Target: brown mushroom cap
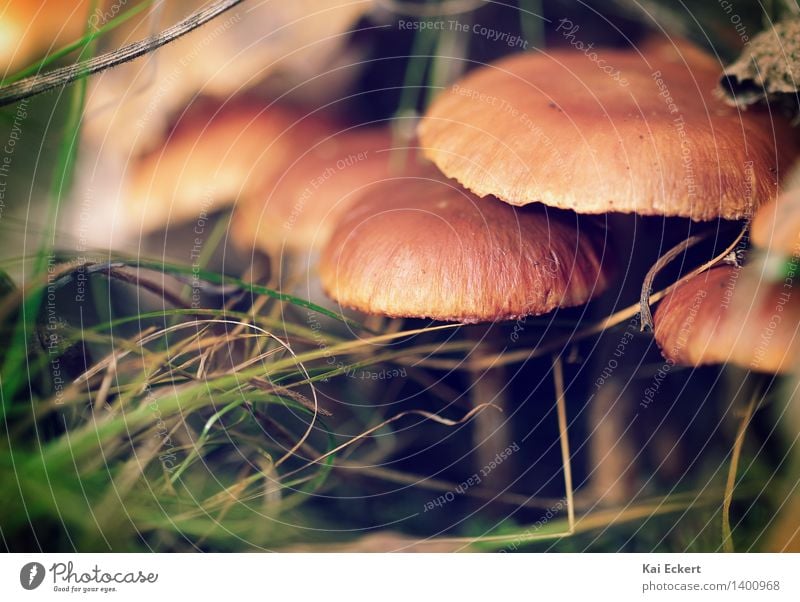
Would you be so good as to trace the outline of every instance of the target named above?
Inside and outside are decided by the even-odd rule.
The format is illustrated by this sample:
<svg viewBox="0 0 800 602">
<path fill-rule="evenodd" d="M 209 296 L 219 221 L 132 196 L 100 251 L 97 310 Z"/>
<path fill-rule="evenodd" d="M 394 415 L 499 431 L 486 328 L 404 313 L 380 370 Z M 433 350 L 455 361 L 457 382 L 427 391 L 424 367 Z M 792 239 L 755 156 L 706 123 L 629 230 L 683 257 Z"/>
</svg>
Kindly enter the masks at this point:
<svg viewBox="0 0 800 602">
<path fill-rule="evenodd" d="M 293 155 L 295 143 L 283 133 L 298 119 L 294 112 L 278 107 L 270 107 L 244 99 L 236 99 L 222 106 L 211 102 L 188 111 L 159 147 L 132 162 L 126 207 L 129 217 L 146 230 L 163 227 L 167 224 L 195 219 L 202 210 L 209 213 L 226 207 L 248 192 L 255 183 L 278 173 Z"/>
<path fill-rule="evenodd" d="M 581 213 L 634 212 L 644 215 L 686 216 L 696 220 L 737 219 L 752 214 L 753 208 L 774 197 L 784 156 L 795 153 L 788 126 L 771 122 L 769 114 L 754 109 L 743 113 L 726 105 L 712 93 L 720 70 L 688 53 L 689 63 L 664 55 L 663 43 L 644 57 L 633 51 L 598 49 L 586 53 L 573 50 L 517 54 L 471 72 L 448 91 L 438 97 L 419 126 L 419 135 L 425 153 L 442 171 L 480 196 L 492 195 L 519 207 L 536 201 Z"/>
<path fill-rule="evenodd" d="M 361 127 L 350 129 L 335 129 L 332 123 L 324 123 L 318 119 L 305 124 L 305 130 L 314 130 L 297 142 L 297 156 L 281 171 L 263 179 L 257 190 L 237 204 L 232 223 L 233 237 L 237 244 L 249 248 L 260 248 L 271 253 L 283 250 L 307 252 L 317 250 L 326 242 L 331 230 L 366 185 L 388 178 L 392 172 L 391 157 L 391 134 L 387 128 Z M 286 133 L 291 138 L 298 138 L 293 128 Z"/>
<path fill-rule="evenodd" d="M 603 235 L 596 226 L 581 222 L 575 214 L 541 207 L 516 209 L 495 199 L 482 200 L 435 174 L 430 177 L 411 177 L 387 181 L 371 186 L 336 227 L 320 259 L 320 278 L 326 292 L 342 305 L 368 313 L 472 323 L 506 320 L 524 316 L 544 314 L 556 308 L 584 304 L 607 287 L 608 280 L 602 263 Z"/>
<path fill-rule="evenodd" d="M 677 364 L 691 366 L 730 363 L 759 372 L 778 373 L 787 371 L 797 364 L 800 320 L 800 302 L 793 298 L 793 279 L 775 283 L 763 281 L 764 277 L 754 264 L 740 269 L 732 266 L 716 267 L 683 283 L 661 301 L 654 315 L 655 337 L 665 358 Z"/>
</svg>

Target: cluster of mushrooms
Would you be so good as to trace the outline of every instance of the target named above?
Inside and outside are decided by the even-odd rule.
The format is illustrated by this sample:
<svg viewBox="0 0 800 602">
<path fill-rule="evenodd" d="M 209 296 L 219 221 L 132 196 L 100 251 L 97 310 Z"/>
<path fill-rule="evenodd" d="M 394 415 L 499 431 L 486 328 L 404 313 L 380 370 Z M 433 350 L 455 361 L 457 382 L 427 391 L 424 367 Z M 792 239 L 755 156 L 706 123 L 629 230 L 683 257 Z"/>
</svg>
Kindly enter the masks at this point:
<svg viewBox="0 0 800 602">
<path fill-rule="evenodd" d="M 657 39 L 632 50 L 601 50 L 603 59 L 623 76 L 613 78 L 586 54 L 570 49 L 515 54 L 475 69 L 438 95 L 419 123 L 414 136 L 403 138 L 385 126 L 348 127 L 335 115 L 319 111 L 307 114 L 289 107 L 234 97 L 221 106 L 199 107 L 161 147 L 136 165 L 133 188 L 141 215 L 155 216 L 158 210 L 186 219 L 197 213 L 197 200 L 211 185 L 217 198 L 236 200 L 230 237 L 245 249 L 263 249 L 270 257 L 309 259 L 326 293 L 342 306 L 370 314 L 472 323 L 511 320 L 587 303 L 614 284 L 616 263 L 608 243 L 615 235 L 599 216 L 615 212 L 652 216 L 754 222 L 753 243 L 771 248 L 772 261 L 720 262 L 680 282 L 661 301 L 654 315 L 655 337 L 668 361 L 689 366 L 727 362 L 770 373 L 789 371 L 798 345 L 795 333 L 800 320 L 800 301 L 792 296 L 793 273 L 778 278 L 766 268 L 779 256 L 790 269 L 800 250 L 800 220 L 781 217 L 788 211 L 800 214 L 798 194 L 787 191 L 779 200 L 779 181 L 796 155 L 796 136 L 788 122 L 765 106 L 743 110 L 727 105 L 716 91 L 720 73 L 718 61 L 688 43 Z M 171 185 L 154 186 L 161 177 Z"/>
</svg>

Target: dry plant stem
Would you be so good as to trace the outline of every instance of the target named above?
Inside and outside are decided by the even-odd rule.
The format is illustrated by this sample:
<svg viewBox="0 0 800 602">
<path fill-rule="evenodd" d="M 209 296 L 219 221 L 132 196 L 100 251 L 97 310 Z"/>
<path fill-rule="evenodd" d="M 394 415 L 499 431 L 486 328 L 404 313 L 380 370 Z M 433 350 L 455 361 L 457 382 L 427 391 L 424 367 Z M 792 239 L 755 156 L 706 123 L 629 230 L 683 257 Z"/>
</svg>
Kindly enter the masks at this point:
<svg viewBox="0 0 800 602">
<path fill-rule="evenodd" d="M 247 324 L 247 327 L 268 338 L 275 340 L 278 344 L 283 345 L 289 354 L 296 357 L 289 347 L 272 334 L 258 326 L 235 320 L 217 319 L 207 319 L 207 320 L 183 323 L 172 326 L 157 332 L 153 335 L 139 339 L 140 346 L 155 336 L 161 336 L 169 332 L 193 326 L 197 328 L 199 324 L 217 324 L 229 326 L 235 326 L 241 324 Z M 278 460 L 274 463 L 277 467 L 290 458 L 302 445 L 308 438 L 313 430 L 320 410 L 315 388 L 309 383 L 312 395 L 313 415 L 305 432 L 300 440 Z M 121 354 L 113 354 L 79 377 L 74 382 L 85 382 L 110 362 L 115 362 L 131 351 L 126 351 Z M 306 379 L 310 381 L 310 376 L 305 370 L 304 366 L 298 362 L 297 364 Z"/>
<path fill-rule="evenodd" d="M 753 393 L 751 398 L 746 407 L 738 428 L 732 451 L 731 457 L 723 499 L 722 512 L 722 541 L 723 551 L 730 553 L 735 552 L 730 523 L 730 508 L 732 502 L 739 462 L 747 428 L 749 424 L 761 398 L 761 391 L 758 387 Z"/>
<path fill-rule="evenodd" d="M 212 357 L 226 342 L 227 336 L 218 345 L 210 348 L 203 354 L 198 365 L 196 378 L 199 380 L 205 377 L 205 367 L 210 361 Z M 267 296 L 260 295 L 251 306 L 251 312 L 254 318 L 257 313 L 267 301 Z M 244 321 L 233 329 L 230 333 L 233 337 L 237 336 L 244 331 L 248 324 L 254 323 L 254 319 L 249 321 Z M 231 299 L 225 306 L 225 310 L 232 309 L 235 303 L 235 299 Z M 260 356 L 257 354 L 254 360 L 257 361 L 266 356 Z M 262 336 L 255 339 L 259 342 L 264 340 Z"/>
<path fill-rule="evenodd" d="M 404 417 L 416 415 L 446 426 L 456 426 L 464 423 L 480 412 L 488 408 L 493 408 L 492 404 L 484 404 L 474 408 L 458 420 L 452 420 L 444 418 L 436 414 L 422 410 L 410 410 L 401 412 L 364 431 L 351 439 L 300 467 L 284 475 L 285 479 L 313 465 L 318 464 L 329 457 L 336 454 L 384 427 L 397 421 Z"/>
<path fill-rule="evenodd" d="M 660 271 L 674 259 L 683 252 L 709 236 L 709 232 L 704 234 L 691 236 L 678 244 L 661 256 L 651 268 L 646 275 L 643 282 L 640 299 L 640 330 L 643 332 L 653 330 L 653 323 L 652 314 L 650 308 L 650 297 L 652 290 L 653 281 Z"/>
<path fill-rule="evenodd" d="M 573 486 L 571 468 L 571 457 L 568 436 L 568 425 L 566 412 L 564 382 L 562 361 L 560 356 L 554 356 L 553 364 L 554 380 L 556 392 L 556 400 L 562 459 L 568 515 L 568 530 L 567 535 L 573 535 L 575 531 L 575 511 L 573 495 Z"/>
<path fill-rule="evenodd" d="M 130 44 L 121 48 L 78 63 L 24 79 L 4 87 L 0 88 L 0 106 L 11 104 L 24 98 L 36 95 L 73 82 L 79 79 L 132 60 L 155 50 L 205 24 L 224 12 L 239 4 L 244 0 L 219 0 L 209 4 L 178 23 L 153 36 Z"/>
<path fill-rule="evenodd" d="M 641 310 L 638 302 L 621 310 L 594 324 L 578 330 L 572 334 L 563 337 L 544 345 L 540 345 L 533 349 L 523 349 L 505 353 L 501 356 L 487 356 L 481 361 L 476 363 L 473 368 L 481 367 L 506 365 L 523 362 L 559 351 L 564 345 L 586 338 L 622 323 L 636 315 Z M 463 369 L 465 365 L 464 360 L 432 359 L 418 359 L 410 358 L 407 363 L 419 367 L 424 367 L 445 370 Z M 653 294 L 650 298 L 650 303 L 654 304 L 665 296 L 679 284 L 691 276 L 688 275 L 677 282 L 660 291 Z"/>
<path fill-rule="evenodd" d="M 470 384 L 469 395 L 471 407 L 475 408 L 488 403 L 496 407 L 500 411 L 496 413 L 480 413 L 475 417 L 472 438 L 477 464 L 476 470 L 480 471 L 482 467 L 489 465 L 498 453 L 511 443 L 511 428 L 506 416 L 508 402 L 506 392 L 508 385 L 505 368 L 492 366 L 480 367 L 481 360 L 494 345 L 485 339 L 493 338 L 490 325 L 483 333 L 484 340 L 477 339 L 467 361 Z M 504 464 L 494 471 L 495 489 L 499 491 L 505 489 L 513 479 L 509 473 L 509 466 Z M 503 355 L 494 351 L 488 355 L 499 357 Z"/>
</svg>

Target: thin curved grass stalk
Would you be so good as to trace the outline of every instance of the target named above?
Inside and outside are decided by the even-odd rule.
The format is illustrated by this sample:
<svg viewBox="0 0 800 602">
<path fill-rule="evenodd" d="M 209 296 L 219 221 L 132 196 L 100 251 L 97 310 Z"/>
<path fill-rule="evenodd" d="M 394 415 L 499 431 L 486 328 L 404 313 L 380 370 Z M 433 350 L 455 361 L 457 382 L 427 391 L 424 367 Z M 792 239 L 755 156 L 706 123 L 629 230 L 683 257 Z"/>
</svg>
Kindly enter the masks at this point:
<svg viewBox="0 0 800 602">
<path fill-rule="evenodd" d="M 135 316 L 119 318 L 84 329 L 89 332 L 102 331 L 128 323 L 155 318 L 160 318 L 174 316 L 193 317 L 216 317 L 220 315 L 220 310 L 214 309 L 193 309 L 189 310 L 172 309 L 140 313 Z M 267 316 L 259 315 L 255 316 L 248 312 L 225 310 L 225 316 L 235 318 L 243 322 L 251 321 L 265 327 L 269 327 L 282 330 L 285 334 L 311 340 L 316 336 L 321 336 L 322 331 L 316 332 L 308 328 L 285 321 L 273 319 Z M 339 342 L 344 342 L 346 339 L 325 333 L 328 341 Z"/>
<path fill-rule="evenodd" d="M 662 269 L 683 252 L 709 237 L 711 231 L 698 235 L 693 235 L 682 241 L 676 245 L 659 258 L 647 273 L 643 281 L 640 299 L 640 332 L 653 331 L 653 323 L 652 314 L 650 308 L 650 297 L 652 290 L 653 281 L 657 275 Z"/>
<path fill-rule="evenodd" d="M 287 460 L 293 456 L 302 446 L 304 442 L 308 439 L 313 431 L 318 416 L 320 411 L 316 390 L 313 385 L 309 384 L 311 391 L 313 407 L 313 415 L 304 433 L 294 446 L 287 451 L 283 456 L 273 464 L 276 469 Z M 217 319 L 210 319 L 205 321 L 212 324 L 223 324 L 235 326 L 243 324 L 261 334 L 272 339 L 284 347 L 293 359 L 297 360 L 297 356 L 289 346 L 274 335 L 258 326 L 233 320 Z M 310 376 L 301 362 L 296 360 L 295 364 L 305 376 L 308 380 Z"/>
<path fill-rule="evenodd" d="M 284 481 L 281 486 L 283 490 L 295 488 L 296 492 L 283 497 L 280 503 L 280 510 L 285 511 L 298 506 L 303 502 L 309 492 L 316 491 L 330 472 L 332 465 L 330 461 L 326 460 L 321 471 L 315 475 L 300 478 L 290 481 Z M 170 519 L 176 523 L 200 517 L 206 516 L 211 512 L 225 506 L 229 501 L 232 490 L 236 490 L 238 483 L 202 501 L 197 508 L 177 513 Z M 265 494 L 264 488 L 257 493 L 249 493 L 242 495 L 235 501 L 241 504 L 256 501 L 263 498 Z M 243 488 L 257 483 L 264 478 L 264 474 L 255 474 L 245 478 L 243 482 Z M 154 522 L 146 526 L 151 529 L 169 528 L 171 524 L 161 524 Z M 265 512 L 261 516 L 268 516 Z M 304 488 L 298 487 L 305 484 Z"/>
<path fill-rule="evenodd" d="M 114 379 L 117 375 L 116 370 L 118 364 L 114 361 L 109 364 L 106 370 L 95 398 L 94 409 L 99 410 L 107 404 L 108 395 L 110 391 Z"/>
<path fill-rule="evenodd" d="M 373 336 L 352 341 L 346 341 L 325 349 L 308 351 L 297 355 L 298 361 L 307 362 L 314 360 L 327 358 L 331 355 L 346 354 L 352 351 L 377 344 L 422 334 L 457 328 L 461 328 L 462 324 L 444 324 L 439 325 Z M 277 372 L 291 367 L 288 360 L 282 360 L 272 365 L 272 371 Z"/>
<path fill-rule="evenodd" d="M 220 286 L 225 285 L 258 295 L 262 295 L 298 306 L 315 312 L 355 328 L 363 329 L 363 325 L 332 311 L 304 299 L 263 286 L 251 283 L 236 277 L 220 274 L 206 270 L 198 270 L 190 266 L 181 266 L 158 261 L 135 259 L 135 265 L 160 271 L 170 274 L 176 277 L 195 278 Z"/>
<path fill-rule="evenodd" d="M 242 362 L 238 365 L 229 369 L 225 374 L 232 374 L 243 370 L 251 366 L 262 362 L 273 355 L 280 352 L 280 348 L 274 348 L 267 351 L 260 353 L 249 359 Z M 202 378 L 198 368 L 198 374 L 197 378 L 200 379 Z"/>
<path fill-rule="evenodd" d="M 200 457 L 200 450 L 205 446 L 209 439 L 212 427 L 228 413 L 245 404 L 246 400 L 242 399 L 233 402 L 227 405 L 213 414 L 206 422 L 199 437 L 188 455 L 172 474 L 169 480 L 174 484 L 180 479 L 183 474 L 194 461 L 196 459 Z"/>
<path fill-rule="evenodd" d="M 698 235 L 694 235 L 683 241 L 668 251 L 653 265 L 644 278 L 640 300 L 640 313 L 641 319 L 640 328 L 642 332 L 653 329 L 653 320 L 650 307 L 653 302 L 650 299 L 653 281 L 659 272 L 676 257 L 682 252 L 708 237 L 711 231 Z M 723 252 L 690 273 L 693 276 L 706 271 L 729 256 L 739 244 L 747 231 L 748 226 L 746 224 L 736 238 Z"/>
<path fill-rule="evenodd" d="M 575 514 L 571 465 L 571 456 L 568 435 L 568 425 L 566 411 L 562 358 L 558 355 L 553 358 L 553 371 L 556 394 L 557 414 L 559 429 L 559 436 L 565 487 L 565 493 L 568 515 L 568 529 L 565 535 L 570 536 L 575 533 Z"/>
<path fill-rule="evenodd" d="M 737 431 L 732 450 L 723 499 L 722 510 L 722 546 L 724 552 L 732 553 L 735 551 L 730 522 L 730 510 L 732 502 L 740 458 L 745 438 L 747 428 L 762 398 L 761 392 L 757 386 L 745 408 Z"/>
<path fill-rule="evenodd" d="M 149 386 L 147 379 L 148 375 L 144 374 L 138 387 L 133 387 L 126 399 L 121 399 L 117 402 L 120 407 L 126 406 L 125 412 L 113 412 L 97 418 L 91 423 L 72 432 L 70 440 L 58 439 L 46 445 L 41 452 L 45 461 L 52 462 L 54 466 L 69 460 L 70 455 L 77 459 L 93 452 L 97 439 L 104 440 L 128 432 L 134 432 L 153 423 L 153 411 L 150 407 L 152 403 L 132 403 L 136 399 L 142 399 Z M 238 384 L 238 379 L 227 377 L 212 383 L 203 383 L 203 386 L 171 387 L 167 395 L 155 396 L 153 401 L 158 403 L 159 412 L 164 418 L 179 414 L 186 415 L 209 404 L 209 393 L 216 393 L 221 396 L 239 392 L 229 390 Z M 304 373 L 301 366 L 300 373 Z"/>
<path fill-rule="evenodd" d="M 257 388 L 266 392 L 275 392 L 288 397 L 310 410 L 315 410 L 321 415 L 330 417 L 333 413 L 323 408 L 319 407 L 315 407 L 313 403 L 306 397 L 299 393 L 287 387 L 283 387 L 256 377 L 248 381 Z"/>
<path fill-rule="evenodd" d="M 637 521 L 655 516 L 680 512 L 699 505 L 710 505 L 714 503 L 714 497 L 708 494 L 703 501 L 699 494 L 688 501 L 667 502 L 667 498 L 627 506 L 621 509 L 615 508 L 588 513 L 578 516 L 575 520 L 572 536 L 583 533 Z M 454 543 L 452 544 L 480 545 L 482 550 L 486 545 L 502 547 L 502 544 L 521 544 L 538 541 L 561 539 L 569 529 L 569 522 L 562 519 L 539 526 L 534 525 L 515 533 L 493 535 L 453 537 L 447 536 L 422 540 L 419 544 Z"/>
<path fill-rule="evenodd" d="M 139 274 L 133 274 L 114 266 L 109 265 L 105 271 L 107 276 L 125 283 L 134 285 L 161 297 L 161 300 L 179 308 L 188 309 L 190 306 L 181 296 L 171 292 L 157 282 L 154 282 L 143 277 Z"/>
<path fill-rule="evenodd" d="M 86 382 L 100 372 L 107 368 L 110 363 L 116 363 L 145 345 L 159 339 L 172 332 L 185 329 L 191 327 L 197 328 L 201 325 L 207 324 L 212 319 L 204 319 L 181 323 L 158 330 L 154 332 L 143 333 L 132 342 L 133 344 L 123 351 L 114 352 L 104 359 L 100 361 L 80 375 L 73 381 L 77 384 Z"/>
<path fill-rule="evenodd" d="M 151 52 L 173 41 L 210 21 L 239 4 L 244 0 L 217 0 L 156 35 L 93 58 L 43 74 L 29 77 L 0 88 L 0 106 L 8 105 L 23 99 L 60 87 L 115 66 L 122 64 Z"/>
<path fill-rule="evenodd" d="M 475 407 L 468 412 L 458 420 L 453 420 L 445 418 L 434 413 L 423 410 L 409 410 L 401 412 L 364 431 L 342 444 L 314 459 L 302 466 L 283 476 L 286 477 L 291 476 L 325 460 L 330 457 L 351 446 L 355 443 L 364 439 L 373 433 L 407 416 L 419 416 L 445 426 L 451 427 L 460 425 L 468 421 L 477 414 L 482 411 L 489 408 L 497 410 L 495 406 L 487 403 Z"/>
<path fill-rule="evenodd" d="M 330 370 L 319 373 L 312 377 L 310 381 L 296 381 L 288 386 L 295 387 L 311 382 L 324 381 L 341 375 L 352 374 L 357 370 L 384 363 L 390 363 L 403 364 L 402 358 L 408 354 L 426 350 L 435 351 L 441 349 L 442 345 L 438 344 L 434 344 L 429 346 L 421 345 L 406 350 L 402 349 L 395 351 L 391 351 L 381 354 L 374 354 L 361 361 L 355 361 Z M 459 349 L 463 346 L 457 342 L 453 342 L 446 348 L 449 350 L 455 350 Z M 369 348 L 362 351 L 350 351 L 345 354 L 349 355 L 354 355 L 360 353 L 369 353 Z"/>
</svg>

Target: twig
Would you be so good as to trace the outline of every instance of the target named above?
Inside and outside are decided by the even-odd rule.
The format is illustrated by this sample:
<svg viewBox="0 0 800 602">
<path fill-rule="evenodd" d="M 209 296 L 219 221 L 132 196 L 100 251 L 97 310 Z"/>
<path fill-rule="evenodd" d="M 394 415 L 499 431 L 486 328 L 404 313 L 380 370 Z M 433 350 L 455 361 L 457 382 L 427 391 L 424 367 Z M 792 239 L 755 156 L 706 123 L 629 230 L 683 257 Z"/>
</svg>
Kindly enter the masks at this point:
<svg viewBox="0 0 800 602">
<path fill-rule="evenodd" d="M 700 234 L 688 238 L 669 251 L 654 264 L 644 279 L 640 301 L 640 331 L 653 330 L 653 321 L 650 306 L 656 301 L 651 297 L 652 285 L 655 277 L 661 269 L 684 250 L 689 248 L 709 235 L 709 233 Z M 694 270 L 686 276 L 680 279 L 678 283 L 686 281 L 690 277 L 702 273 L 728 257 L 740 242 L 746 233 L 748 227 L 746 224 L 736 238 L 724 251 Z"/>
<path fill-rule="evenodd" d="M 653 320 L 650 305 L 650 298 L 653 282 L 658 273 L 676 257 L 699 242 L 708 237 L 710 231 L 698 235 L 694 235 L 682 241 L 660 257 L 650 269 L 646 275 L 643 281 L 640 298 L 640 330 L 643 332 L 653 330 Z"/>
</svg>

